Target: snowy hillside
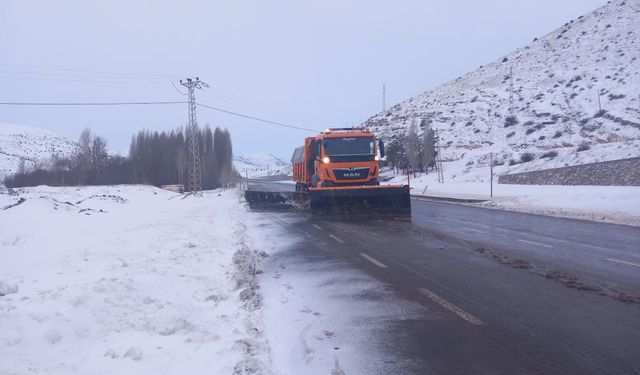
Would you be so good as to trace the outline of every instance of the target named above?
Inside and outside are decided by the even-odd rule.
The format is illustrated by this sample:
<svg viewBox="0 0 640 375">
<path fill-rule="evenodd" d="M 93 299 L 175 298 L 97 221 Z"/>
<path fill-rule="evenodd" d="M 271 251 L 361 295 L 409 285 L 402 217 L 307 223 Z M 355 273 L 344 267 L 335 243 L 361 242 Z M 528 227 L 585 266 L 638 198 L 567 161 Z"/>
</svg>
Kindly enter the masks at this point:
<svg viewBox="0 0 640 375">
<path fill-rule="evenodd" d="M 640 156 L 640 0 L 615 0 L 589 14 L 571 21 L 548 35 L 534 39 L 532 43 L 457 79 L 399 104 L 371 118 L 364 123 L 387 140 L 405 133 L 411 121 L 427 120 L 439 133 L 443 159 L 452 161 L 449 175 L 456 181 L 477 181 L 486 175 L 490 151 L 496 155 L 496 173 L 502 174 Z"/>
<path fill-rule="evenodd" d="M 234 157 L 234 166 L 238 173 L 243 177 L 247 176 L 250 178 L 280 175 L 291 175 L 291 165 L 279 158 L 271 154 L 263 153 L 258 153 Z"/>
<path fill-rule="evenodd" d="M 7 175 L 17 171 L 23 160 L 26 168 L 33 167 L 35 163 L 45 161 L 49 159 L 54 155 L 62 157 L 71 155 L 77 151 L 77 143 L 47 131 L 30 126 L 0 123 L 0 179 Z"/>
</svg>

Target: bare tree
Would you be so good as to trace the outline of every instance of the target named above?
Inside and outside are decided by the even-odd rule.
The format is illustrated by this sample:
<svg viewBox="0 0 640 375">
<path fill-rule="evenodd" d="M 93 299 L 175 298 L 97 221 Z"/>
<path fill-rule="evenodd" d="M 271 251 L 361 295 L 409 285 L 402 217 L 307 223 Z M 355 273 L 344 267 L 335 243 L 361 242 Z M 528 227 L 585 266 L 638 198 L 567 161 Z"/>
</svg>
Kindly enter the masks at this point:
<svg viewBox="0 0 640 375">
<path fill-rule="evenodd" d="M 108 158 L 107 143 L 106 139 L 100 136 L 95 136 L 92 141 L 91 150 L 91 160 L 93 169 L 98 176 L 101 170 L 105 167 Z"/>
<path fill-rule="evenodd" d="M 85 128 L 81 133 L 78 142 L 79 149 L 78 156 L 78 161 L 81 167 L 88 169 L 91 163 L 92 155 L 91 156 L 92 140 L 93 136 L 92 136 L 90 128 Z"/>
<path fill-rule="evenodd" d="M 431 123 L 427 120 L 423 129 L 423 135 L 422 139 L 423 143 L 422 164 L 427 172 L 435 163 L 435 137 L 433 129 L 431 127 Z"/>
<path fill-rule="evenodd" d="M 416 120 L 412 118 L 410 125 L 408 129 L 407 138 L 407 147 L 406 149 L 408 162 L 410 167 L 414 173 L 418 170 L 419 166 L 419 153 L 418 138 Z"/>
</svg>

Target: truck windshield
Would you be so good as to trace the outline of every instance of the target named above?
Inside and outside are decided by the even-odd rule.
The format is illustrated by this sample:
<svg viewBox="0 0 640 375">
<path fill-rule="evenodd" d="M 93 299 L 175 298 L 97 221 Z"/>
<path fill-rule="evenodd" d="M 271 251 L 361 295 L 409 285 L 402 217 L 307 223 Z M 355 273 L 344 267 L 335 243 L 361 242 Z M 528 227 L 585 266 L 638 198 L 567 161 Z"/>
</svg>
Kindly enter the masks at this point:
<svg viewBox="0 0 640 375">
<path fill-rule="evenodd" d="M 344 137 L 342 138 L 328 138 L 323 141 L 325 155 L 330 156 L 339 156 L 362 155 L 374 155 L 374 141 L 373 137 Z"/>
</svg>

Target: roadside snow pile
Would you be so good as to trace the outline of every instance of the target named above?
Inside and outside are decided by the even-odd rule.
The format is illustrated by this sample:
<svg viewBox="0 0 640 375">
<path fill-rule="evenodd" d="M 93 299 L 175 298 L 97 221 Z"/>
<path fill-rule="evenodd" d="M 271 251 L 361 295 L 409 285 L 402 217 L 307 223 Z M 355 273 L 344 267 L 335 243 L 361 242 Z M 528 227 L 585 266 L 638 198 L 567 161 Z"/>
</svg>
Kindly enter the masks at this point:
<svg viewBox="0 0 640 375">
<path fill-rule="evenodd" d="M 0 211 L 0 336 L 0 373 L 25 373 L 29 372 L 99 374 L 170 374 L 201 373 L 270 374 L 269 342 L 264 338 L 260 306 L 262 298 L 255 277 L 262 255 L 254 250 L 243 223 L 246 212 L 239 205 L 236 191 L 206 191 L 203 198 L 187 197 L 146 186 L 114 186 L 104 187 L 61 188 L 43 187 L 21 189 L 10 200 L 26 199 L 22 204 Z"/>
<path fill-rule="evenodd" d="M 291 164 L 286 162 L 279 158 L 271 154 L 256 153 L 234 157 L 234 166 L 237 172 L 243 177 L 255 178 L 260 177 L 291 175 Z"/>
<path fill-rule="evenodd" d="M 10 294 L 13 294 L 18 292 L 18 288 L 17 284 L 10 283 L 0 280 L 0 297 Z"/>
<path fill-rule="evenodd" d="M 510 210 L 615 223 L 640 226 L 640 187 L 624 186 L 574 186 L 538 185 L 515 185 L 499 184 L 494 179 L 493 192 L 493 198 L 490 197 L 490 183 L 488 167 L 484 178 L 478 178 L 481 182 L 450 182 L 445 164 L 445 183 L 438 183 L 436 172 L 410 179 L 412 194 L 446 198 L 486 199 L 490 201 L 481 204 L 485 206 Z M 407 176 L 398 175 L 391 179 L 389 183 L 407 184 Z"/>
</svg>

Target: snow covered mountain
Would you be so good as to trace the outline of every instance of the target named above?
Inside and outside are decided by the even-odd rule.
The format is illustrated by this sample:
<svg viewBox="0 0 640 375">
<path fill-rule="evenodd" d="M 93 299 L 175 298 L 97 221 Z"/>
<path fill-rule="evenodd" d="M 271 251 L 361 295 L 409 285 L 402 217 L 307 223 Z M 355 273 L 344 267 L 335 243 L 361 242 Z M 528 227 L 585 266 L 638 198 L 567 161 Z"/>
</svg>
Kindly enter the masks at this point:
<svg viewBox="0 0 640 375">
<path fill-rule="evenodd" d="M 74 142 L 65 138 L 44 130 L 30 126 L 0 123 L 0 179 L 7 175 L 16 172 L 23 161 L 26 168 L 32 167 L 37 163 L 46 161 L 54 155 L 61 157 L 69 156 L 77 152 L 77 144 Z"/>
<path fill-rule="evenodd" d="M 491 152 L 495 154 L 498 174 L 519 172 L 639 156 L 640 150 L 640 0 L 615 0 L 591 13 L 569 22 L 546 36 L 533 39 L 532 43 L 452 81 L 396 105 L 370 118 L 365 124 L 388 140 L 405 133 L 411 122 L 425 120 L 439 133 L 442 159 L 451 160 L 445 167 L 454 181 L 477 181 L 486 176 Z"/>
<path fill-rule="evenodd" d="M 251 178 L 279 175 L 291 175 L 291 164 L 286 162 L 279 158 L 271 154 L 265 153 L 257 153 L 234 157 L 234 166 L 238 173 L 243 177 L 247 176 Z"/>
</svg>

